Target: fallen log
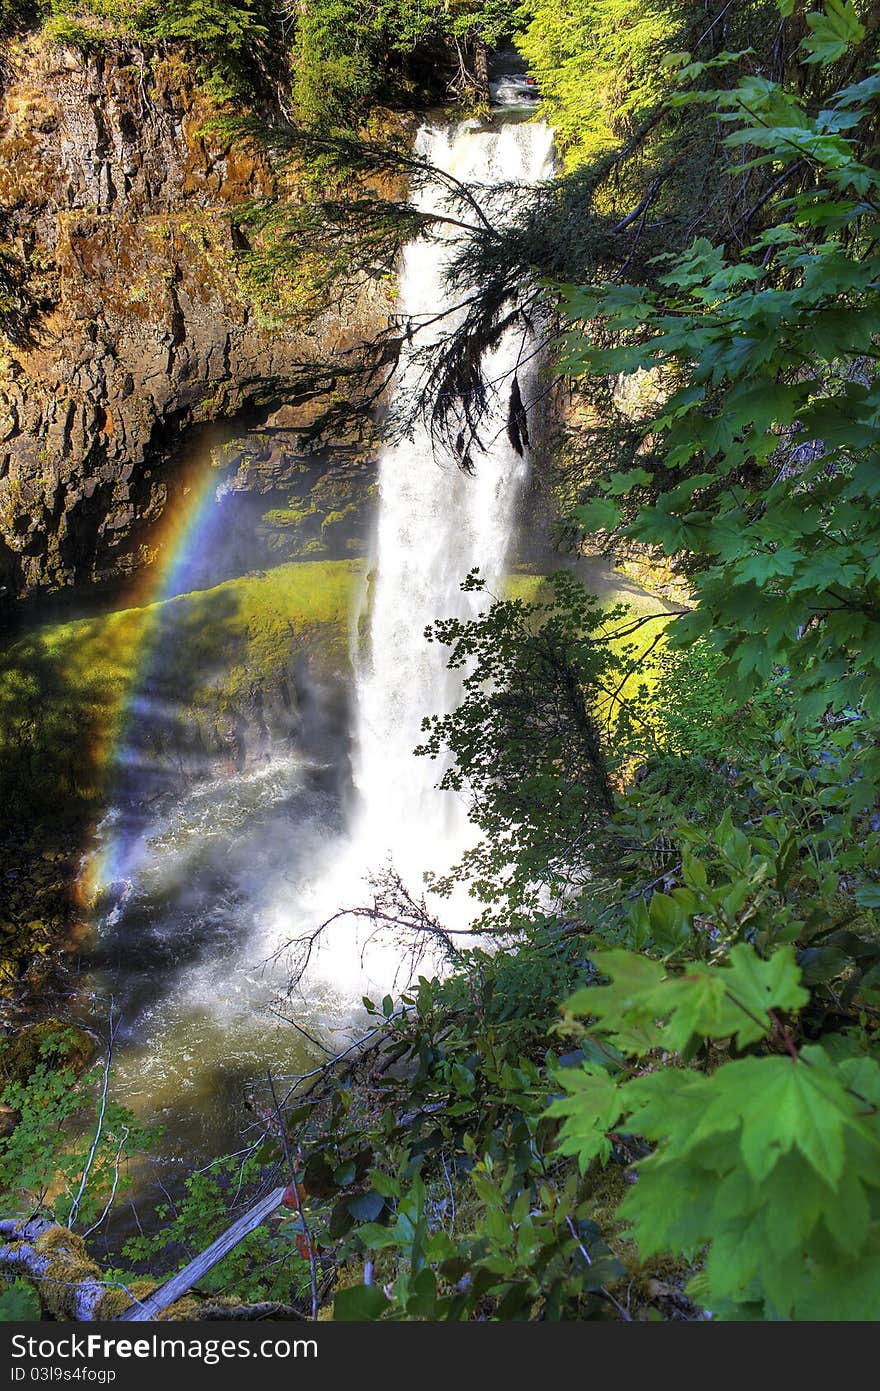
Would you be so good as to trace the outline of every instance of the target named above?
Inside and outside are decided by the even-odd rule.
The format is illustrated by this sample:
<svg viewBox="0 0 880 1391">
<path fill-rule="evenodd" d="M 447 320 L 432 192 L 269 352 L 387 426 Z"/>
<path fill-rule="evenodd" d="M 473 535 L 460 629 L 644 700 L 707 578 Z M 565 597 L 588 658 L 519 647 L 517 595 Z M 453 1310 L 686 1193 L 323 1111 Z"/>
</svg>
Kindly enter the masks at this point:
<svg viewBox="0 0 880 1391">
<path fill-rule="evenodd" d="M 100 1269 L 88 1255 L 82 1238 L 68 1229 L 41 1216 L 28 1219 L 0 1219 L 0 1271 L 11 1277 L 20 1276 L 36 1285 L 42 1308 L 53 1317 L 85 1322 L 100 1318 L 113 1318 L 130 1302 L 131 1296 L 116 1283 L 105 1280 Z"/>
<path fill-rule="evenodd" d="M 257 1227 L 280 1205 L 285 1189 L 280 1186 L 258 1201 L 220 1236 L 181 1271 L 151 1293 L 117 1316 L 120 1321 L 150 1321 L 183 1296 L 248 1234 Z"/>
<path fill-rule="evenodd" d="M 252 1205 L 245 1213 L 181 1271 L 138 1301 L 126 1287 L 105 1279 L 99 1266 L 88 1256 L 83 1239 L 69 1229 L 40 1216 L 29 1219 L 0 1219 L 0 1272 L 35 1282 L 42 1306 L 52 1317 L 83 1322 L 109 1318 L 124 1321 L 150 1321 L 179 1300 L 247 1235 L 279 1207 L 285 1188 L 278 1187 Z M 220 1308 L 216 1304 L 210 1308 L 209 1317 L 220 1318 Z M 225 1316 L 234 1320 L 236 1306 L 230 1306 Z M 265 1317 L 270 1311 L 269 1305 L 259 1311 Z M 240 1317 L 260 1316 L 247 1312 Z"/>
</svg>

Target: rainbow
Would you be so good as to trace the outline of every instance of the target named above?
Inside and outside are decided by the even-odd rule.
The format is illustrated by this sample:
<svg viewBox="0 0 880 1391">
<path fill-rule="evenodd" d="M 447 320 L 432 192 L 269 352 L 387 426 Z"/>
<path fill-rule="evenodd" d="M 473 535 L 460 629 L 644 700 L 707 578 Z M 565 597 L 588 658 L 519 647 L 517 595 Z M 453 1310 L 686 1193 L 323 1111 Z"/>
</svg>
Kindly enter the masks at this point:
<svg viewBox="0 0 880 1391">
<path fill-rule="evenodd" d="M 107 779 L 112 793 L 133 776 L 135 761 L 132 735 L 152 683 L 161 672 L 174 632 L 166 602 L 199 586 L 197 576 L 205 558 L 223 547 L 223 511 L 216 506 L 222 487 L 221 477 L 208 456 L 202 456 L 188 469 L 177 497 L 149 541 L 156 558 L 136 576 L 121 607 L 137 615 L 134 633 L 134 654 L 129 679 L 104 728 L 98 732 L 92 751 L 94 765 Z M 78 900 L 85 907 L 118 885 L 123 894 L 138 861 L 143 842 L 120 818 L 120 824 L 93 828 L 77 887 Z"/>
</svg>

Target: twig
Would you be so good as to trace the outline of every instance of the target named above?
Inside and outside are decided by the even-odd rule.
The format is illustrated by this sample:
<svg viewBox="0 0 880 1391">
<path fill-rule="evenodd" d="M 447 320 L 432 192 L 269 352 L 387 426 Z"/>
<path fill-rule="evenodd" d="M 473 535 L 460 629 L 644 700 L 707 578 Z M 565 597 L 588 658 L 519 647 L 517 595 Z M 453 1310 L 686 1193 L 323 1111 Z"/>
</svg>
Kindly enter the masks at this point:
<svg viewBox="0 0 880 1391">
<path fill-rule="evenodd" d="M 554 940 L 558 940 L 571 936 L 588 935 L 598 923 L 610 913 L 627 903 L 643 897 L 653 888 L 667 880 L 681 869 L 681 860 L 664 870 L 652 880 L 629 893 L 621 899 L 617 899 L 600 911 L 596 918 L 595 923 L 589 926 L 584 923 L 572 923 L 561 930 L 556 936 Z"/>
<path fill-rule="evenodd" d="M 267 1077 L 276 1115 L 280 1139 L 288 1168 L 299 1214 L 307 1246 L 310 1272 L 311 1300 L 311 1314 L 313 1322 L 317 1320 L 318 1303 L 316 1257 L 314 1243 L 304 1211 L 302 1199 L 288 1140 L 286 1129 L 275 1088 L 271 1070 L 267 1070 Z"/>
<path fill-rule="evenodd" d="M 293 1306 L 279 1302 L 261 1302 L 253 1304 L 232 1306 L 222 1305 L 208 1305 L 201 1308 L 198 1313 L 198 1321 L 258 1321 L 264 1319 L 284 1319 L 308 1321 L 303 1313 Z"/>
<path fill-rule="evenodd" d="M 631 1315 L 605 1286 L 600 1286 L 598 1292 L 612 1304 L 624 1321 L 633 1321 Z M 580 1239 L 575 1226 L 570 1216 L 566 1214 L 565 1221 L 576 1244 L 579 1251 L 589 1266 L 593 1264 L 592 1259 Z"/>
<path fill-rule="evenodd" d="M 114 1163 L 114 1176 L 111 1191 L 103 1210 L 100 1218 L 87 1229 L 83 1236 L 88 1236 L 102 1225 L 106 1218 L 115 1199 L 119 1180 L 121 1154 L 130 1132 L 127 1127 L 123 1127 L 123 1132 L 117 1150 Z"/>
<path fill-rule="evenodd" d="M 456 1215 L 455 1199 L 454 1192 L 449 1173 L 445 1153 L 441 1153 L 441 1161 L 450 1199 L 450 1216 L 449 1235 L 451 1236 L 454 1230 Z"/>
<path fill-rule="evenodd" d="M 80 1203 L 83 1197 L 90 1172 L 95 1159 L 102 1133 L 106 1112 L 113 1047 L 116 1030 L 116 1024 L 113 1011 L 114 1003 L 111 996 L 108 1030 L 108 1038 L 104 1069 L 102 1091 L 97 1124 L 91 1147 L 82 1175 L 78 1191 L 69 1211 L 66 1225 L 72 1229 L 77 1217 Z"/>
<path fill-rule="evenodd" d="M 308 1041 L 325 1053 L 332 1056 L 332 1049 L 330 1048 L 296 1021 L 275 1007 L 271 1006 L 269 1012 L 286 1024 L 290 1025 Z"/>
<path fill-rule="evenodd" d="M 731 7 L 735 0 L 728 0 L 724 7 L 712 20 L 708 26 L 696 41 L 694 46 L 696 49 L 711 32 Z"/>
<path fill-rule="evenodd" d="M 303 1082 L 325 1074 L 353 1052 L 361 1047 L 375 1035 L 384 1031 L 388 1023 L 412 1011 L 415 1007 L 407 1004 L 394 1012 L 388 1018 L 368 1031 L 349 1045 L 334 1057 L 305 1073 L 297 1075 L 293 1083 L 284 1096 L 282 1106 L 288 1102 Z"/>
</svg>

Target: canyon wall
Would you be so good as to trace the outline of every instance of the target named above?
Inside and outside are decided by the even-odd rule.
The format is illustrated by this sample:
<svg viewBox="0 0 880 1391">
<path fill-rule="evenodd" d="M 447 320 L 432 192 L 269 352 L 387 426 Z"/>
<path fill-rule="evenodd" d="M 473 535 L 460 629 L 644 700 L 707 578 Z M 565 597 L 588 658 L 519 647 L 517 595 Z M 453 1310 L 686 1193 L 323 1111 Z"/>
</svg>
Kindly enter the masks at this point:
<svg viewBox="0 0 880 1391">
<path fill-rule="evenodd" d="M 389 306 L 384 289 L 360 301 L 355 311 L 329 313 L 309 329 L 269 319 L 249 300 L 238 273 L 230 210 L 274 190 L 274 175 L 262 158 L 210 128 L 215 113 L 182 52 L 115 48 L 96 55 L 45 44 L 35 36 L 6 49 L 0 104 L 0 239 L 22 267 L 17 329 L 0 342 L 0 598 L 114 579 L 151 560 L 151 531 L 174 491 L 192 427 L 261 409 L 274 441 L 267 465 L 254 471 L 258 488 L 283 485 L 297 458 L 299 417 L 288 397 L 298 363 L 327 359 L 385 325 Z M 343 441 L 347 464 L 364 453 Z"/>
</svg>

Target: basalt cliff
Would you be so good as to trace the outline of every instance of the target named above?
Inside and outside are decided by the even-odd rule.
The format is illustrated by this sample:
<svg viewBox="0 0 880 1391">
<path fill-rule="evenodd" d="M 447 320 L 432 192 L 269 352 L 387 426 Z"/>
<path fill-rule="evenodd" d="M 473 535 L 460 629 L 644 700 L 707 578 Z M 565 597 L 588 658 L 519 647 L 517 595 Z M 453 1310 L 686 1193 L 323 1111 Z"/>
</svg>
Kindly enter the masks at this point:
<svg viewBox="0 0 880 1391">
<path fill-rule="evenodd" d="M 7 336 L 0 340 L 0 598 L 117 579 L 151 560 L 151 532 L 180 485 L 181 464 L 199 426 L 247 418 L 257 433 L 224 454 L 227 469 L 239 457 L 238 484 L 263 492 L 286 485 L 304 463 L 299 431 L 303 415 L 291 403 L 290 386 L 301 363 L 328 359 L 385 324 L 389 307 L 383 289 L 360 300 L 354 312 L 330 312 L 311 328 L 268 317 L 249 298 L 237 265 L 236 233 L 230 212 L 273 191 L 274 174 L 260 155 L 219 133 L 215 112 L 185 52 L 171 48 L 149 52 L 121 46 L 92 55 L 32 37 L 5 50 L 0 96 L 0 241 L 14 281 L 7 297 Z M 348 471 L 364 468 L 364 450 L 347 441 L 340 448 Z"/>
</svg>

